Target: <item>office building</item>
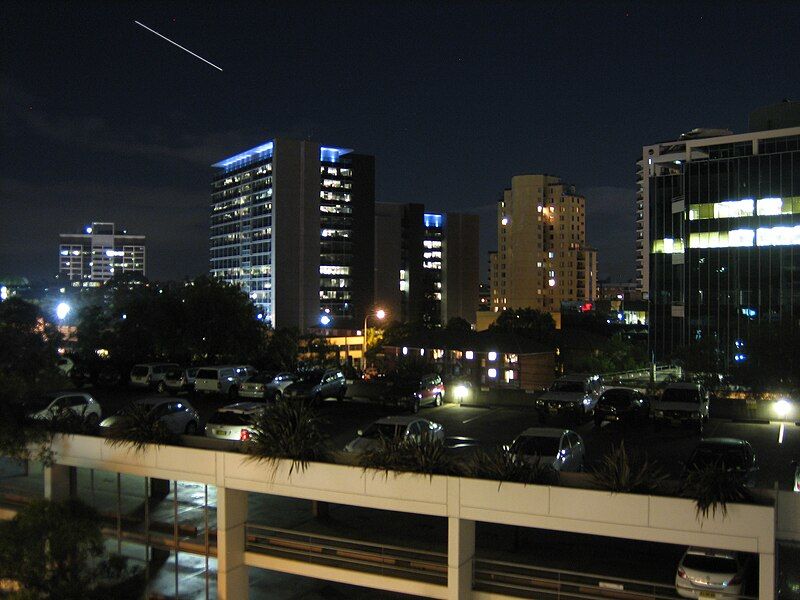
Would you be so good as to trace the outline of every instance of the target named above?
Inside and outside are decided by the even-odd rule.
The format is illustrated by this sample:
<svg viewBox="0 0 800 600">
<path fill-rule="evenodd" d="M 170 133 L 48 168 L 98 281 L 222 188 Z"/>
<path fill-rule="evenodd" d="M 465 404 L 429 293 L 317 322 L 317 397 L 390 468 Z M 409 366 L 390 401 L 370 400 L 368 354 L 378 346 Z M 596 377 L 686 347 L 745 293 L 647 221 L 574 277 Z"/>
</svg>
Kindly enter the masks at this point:
<svg viewBox="0 0 800 600">
<path fill-rule="evenodd" d="M 564 183 L 560 178 L 547 175 L 522 175 L 513 177 L 511 187 L 505 190 L 497 208 L 498 251 L 490 254 L 490 284 L 492 288 L 492 310 L 496 312 L 508 309 L 532 308 L 553 313 L 560 312 L 562 302 L 591 302 L 596 298 L 597 278 L 597 252 L 586 244 L 585 198 L 577 193 L 574 186 Z"/>
<path fill-rule="evenodd" d="M 474 324 L 478 301 L 478 216 L 457 213 L 427 213 L 423 204 L 417 203 L 398 204 L 378 203 L 375 210 L 375 304 L 384 308 L 392 320 L 424 323 L 431 325 L 445 324 L 450 318 L 460 317 Z"/>
<path fill-rule="evenodd" d="M 94 222 L 84 228 L 83 233 L 73 234 L 60 234 L 59 257 L 59 279 L 70 282 L 73 287 L 93 287 L 101 285 L 116 275 L 126 274 L 134 279 L 146 277 L 146 249 L 145 236 L 129 234 L 125 229 L 117 229 L 114 223 Z"/>
<path fill-rule="evenodd" d="M 304 329 L 317 325 L 321 314 L 329 315 L 336 327 L 350 327 L 359 322 L 372 303 L 374 242 L 374 159 L 343 148 L 322 146 L 316 142 L 277 138 L 213 164 L 218 171 L 212 182 L 210 271 L 213 276 L 240 286 L 252 299 L 262 319 L 276 327 L 292 326 Z"/>
<path fill-rule="evenodd" d="M 724 366 L 747 358 L 748 339 L 761 324 L 791 324 L 800 313 L 800 118 L 793 127 L 739 134 L 715 130 L 697 130 L 674 141 L 643 147 L 641 164 L 646 213 L 645 236 L 648 246 L 649 336 L 650 347 L 657 360 L 671 357 L 682 347 L 706 341 L 718 350 Z M 769 122 L 769 111 L 759 110 L 756 123 Z"/>
</svg>

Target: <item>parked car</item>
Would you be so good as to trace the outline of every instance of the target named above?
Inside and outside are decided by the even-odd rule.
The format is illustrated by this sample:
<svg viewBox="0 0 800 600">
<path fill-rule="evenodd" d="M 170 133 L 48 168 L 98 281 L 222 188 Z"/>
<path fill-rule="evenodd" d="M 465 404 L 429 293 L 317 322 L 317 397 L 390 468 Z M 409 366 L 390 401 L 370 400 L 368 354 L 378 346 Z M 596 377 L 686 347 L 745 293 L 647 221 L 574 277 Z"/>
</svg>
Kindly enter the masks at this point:
<svg viewBox="0 0 800 600">
<path fill-rule="evenodd" d="M 179 368 L 179 365 L 172 363 L 147 363 L 143 364 L 138 364 L 133 367 L 130 374 L 130 384 L 137 387 L 144 387 L 153 389 L 160 393 L 165 392 L 165 379 L 168 371 Z"/>
<path fill-rule="evenodd" d="M 154 398 L 146 398 L 137 400 L 125 407 L 117 414 L 103 420 L 99 425 L 103 428 L 111 428 L 127 418 L 133 406 L 146 407 L 148 419 L 161 421 L 171 433 L 192 435 L 197 432 L 200 419 L 196 410 L 185 400 L 178 400 L 171 398 L 158 397 Z"/>
<path fill-rule="evenodd" d="M 421 406 L 426 405 L 441 406 L 445 395 L 445 389 L 441 377 L 436 374 L 428 374 L 419 379 L 398 379 L 386 381 L 381 400 L 385 403 L 391 403 L 405 407 L 415 414 Z"/>
<path fill-rule="evenodd" d="M 742 591 L 744 583 L 744 577 L 747 564 L 740 554 L 732 551 L 689 547 L 680 560 L 675 578 L 675 585 L 677 593 L 683 598 L 715 598 L 734 599 L 738 598 Z"/>
<path fill-rule="evenodd" d="M 196 375 L 199 368 L 189 368 L 185 369 L 175 368 L 168 371 L 164 380 L 166 390 L 170 395 L 175 396 L 182 392 L 188 392 L 190 395 L 194 393 Z"/>
<path fill-rule="evenodd" d="M 735 471 L 741 475 L 749 486 L 753 486 L 755 482 L 755 476 L 758 470 L 755 453 L 750 443 L 744 440 L 731 438 L 707 438 L 700 441 L 686 464 L 686 471 L 717 465 L 722 468 Z"/>
<path fill-rule="evenodd" d="M 101 406 L 92 396 L 83 392 L 65 391 L 46 394 L 39 397 L 25 402 L 26 411 L 29 418 L 38 419 L 48 419 L 69 413 L 79 417 L 83 417 L 89 425 L 95 425 L 100 421 L 102 414 Z"/>
<path fill-rule="evenodd" d="M 585 456 L 585 447 L 582 439 L 575 431 L 553 428 L 529 428 L 522 432 L 509 447 L 510 452 L 526 461 L 536 460 L 536 456 L 544 464 L 549 464 L 557 471 L 583 471 Z"/>
<path fill-rule="evenodd" d="M 257 399 L 263 401 L 278 400 L 283 394 L 284 390 L 296 380 L 296 376 L 291 373 L 284 372 L 279 374 L 265 373 L 259 373 L 252 376 L 242 383 L 239 390 L 239 396 L 246 398 Z"/>
<path fill-rule="evenodd" d="M 595 407 L 594 422 L 596 427 L 600 427 L 605 422 L 619 422 L 623 424 L 627 424 L 637 421 L 641 424 L 646 424 L 649 418 L 650 402 L 648 398 L 634 388 L 614 387 L 603 390 Z"/>
<path fill-rule="evenodd" d="M 364 430 L 359 430 L 357 437 L 347 444 L 344 449 L 347 452 L 357 454 L 378 448 L 382 440 L 413 439 L 419 441 L 425 436 L 435 439 L 444 440 L 444 431 L 442 425 L 423 418 L 411 416 L 390 416 L 375 421 Z"/>
<path fill-rule="evenodd" d="M 656 428 L 660 428 L 665 423 L 676 425 L 688 424 L 702 434 L 704 424 L 709 420 L 709 394 L 700 383 L 678 382 L 667 385 L 660 398 L 653 401 L 652 406 L 652 412 Z"/>
<path fill-rule="evenodd" d="M 296 380 L 286 387 L 283 394 L 286 399 L 308 399 L 318 401 L 329 398 L 343 399 L 346 391 L 346 383 L 342 370 L 336 369 L 323 370 L 319 369 L 298 374 Z"/>
<path fill-rule="evenodd" d="M 588 416 L 592 414 L 597 403 L 601 386 L 600 378 L 596 375 L 580 374 L 562 376 L 554 382 L 549 390 L 537 400 L 536 405 L 540 420 L 543 424 L 548 417 L 560 414 L 569 414 L 577 424 L 581 422 Z"/>
<path fill-rule="evenodd" d="M 213 393 L 225 395 L 231 398 L 237 397 L 241 384 L 250 376 L 256 374 L 256 369 L 249 365 L 224 365 L 216 366 L 200 367 L 196 373 L 195 384 L 195 393 Z"/>
<path fill-rule="evenodd" d="M 205 428 L 205 436 L 211 438 L 238 441 L 248 441 L 253 433 L 253 424 L 255 420 L 265 409 L 265 404 L 258 402 L 239 402 L 221 408 L 210 417 Z"/>
</svg>

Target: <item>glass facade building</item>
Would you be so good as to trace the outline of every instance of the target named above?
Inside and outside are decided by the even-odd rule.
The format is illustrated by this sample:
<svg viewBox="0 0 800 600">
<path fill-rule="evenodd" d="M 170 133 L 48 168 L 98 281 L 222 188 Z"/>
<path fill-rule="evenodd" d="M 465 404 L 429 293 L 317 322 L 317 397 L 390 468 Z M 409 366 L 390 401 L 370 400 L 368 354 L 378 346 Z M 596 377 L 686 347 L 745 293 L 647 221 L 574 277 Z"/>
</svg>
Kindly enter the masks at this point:
<svg viewBox="0 0 800 600">
<path fill-rule="evenodd" d="M 692 138 L 644 148 L 641 164 L 647 188 L 648 208 L 650 347 L 655 360 L 668 359 L 681 348 L 705 341 L 717 350 L 724 366 L 747 359 L 748 341 L 760 324 L 795 324 L 800 316 L 800 127 L 747 134 Z"/>
</svg>

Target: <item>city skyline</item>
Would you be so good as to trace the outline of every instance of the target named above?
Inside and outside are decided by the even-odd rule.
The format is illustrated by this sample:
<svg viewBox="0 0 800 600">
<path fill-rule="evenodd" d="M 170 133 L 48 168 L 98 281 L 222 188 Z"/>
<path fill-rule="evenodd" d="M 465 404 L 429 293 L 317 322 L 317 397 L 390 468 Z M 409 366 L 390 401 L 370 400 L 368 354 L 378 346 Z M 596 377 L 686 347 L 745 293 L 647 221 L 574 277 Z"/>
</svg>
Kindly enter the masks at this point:
<svg viewBox="0 0 800 600">
<path fill-rule="evenodd" d="M 456 14 L 445 5 L 381 6 L 308 4 L 222 12 L 187 10 L 188 5 L 95 7 L 92 11 L 70 5 L 12 5 L 3 32 L 3 154 L 4 213 L 0 273 L 46 278 L 57 270 L 51 255 L 59 233 L 94 219 L 122 222 L 149 237 L 152 278 L 179 278 L 207 272 L 208 166 L 218 158 L 280 133 L 350 145 L 376 157 L 376 200 L 383 202 L 423 202 L 433 211 L 473 212 L 482 216 L 481 257 L 496 243 L 491 220 L 499 191 L 512 176 L 527 172 L 560 173 L 587 198 L 587 242 L 598 248 L 600 276 L 626 280 L 634 276 L 635 181 L 631 170 L 642 144 L 672 138 L 695 127 L 726 127 L 742 133 L 750 110 L 793 95 L 786 42 L 800 21 L 800 8 L 786 4 L 720 6 L 684 4 L 674 7 L 615 4 L 608 7 L 483 4 L 462 6 Z M 135 26 L 137 18 L 226 69 L 220 73 Z M 21 233 L 41 250 L 31 253 L 18 250 L 13 240 Z M 701 46 L 683 49 L 679 39 L 703 39 Z M 738 35 L 745 23 L 750 36 Z"/>
</svg>

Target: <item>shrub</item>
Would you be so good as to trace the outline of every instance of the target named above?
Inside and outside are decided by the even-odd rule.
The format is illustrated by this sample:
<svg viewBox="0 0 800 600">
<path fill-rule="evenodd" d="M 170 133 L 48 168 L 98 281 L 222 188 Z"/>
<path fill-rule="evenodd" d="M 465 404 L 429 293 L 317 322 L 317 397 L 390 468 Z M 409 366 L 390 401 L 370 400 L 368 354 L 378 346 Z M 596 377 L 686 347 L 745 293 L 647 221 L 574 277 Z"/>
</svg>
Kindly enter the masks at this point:
<svg viewBox="0 0 800 600">
<path fill-rule="evenodd" d="M 727 516 L 727 502 L 747 502 L 752 500 L 752 496 L 745 483 L 745 478 L 741 473 L 718 464 L 714 464 L 690 470 L 686 476 L 681 493 L 685 497 L 695 499 L 697 516 L 707 518 L 710 512 L 713 518 L 719 508 L 723 518 Z"/>
<path fill-rule="evenodd" d="M 595 468 L 592 474 L 592 482 L 601 489 L 610 491 L 614 493 L 652 493 L 658 489 L 667 477 L 656 464 L 649 461 L 647 457 L 634 454 L 629 455 L 623 442 L 603 458 L 599 466 Z"/>
<path fill-rule="evenodd" d="M 290 459 L 292 463 L 289 471 L 289 475 L 296 469 L 305 470 L 309 462 L 322 459 L 326 455 L 325 439 L 320 430 L 321 420 L 310 403 L 280 399 L 263 411 L 256 419 L 253 425 L 253 433 L 249 441 L 245 444 L 244 449 L 256 460 L 264 460 L 277 468 L 277 459 Z"/>
<path fill-rule="evenodd" d="M 424 434 L 420 439 L 413 438 L 381 439 L 377 448 L 367 451 L 360 456 L 359 463 L 364 469 L 370 469 L 383 470 L 387 476 L 390 470 L 412 472 L 429 475 L 440 474 L 446 475 L 458 473 L 457 464 L 447 452 L 443 441 Z"/>
<path fill-rule="evenodd" d="M 550 485 L 558 483 L 558 473 L 551 465 L 541 462 L 540 457 L 536 456 L 533 460 L 525 460 L 520 457 L 505 447 L 497 447 L 489 451 L 479 449 L 473 456 L 467 467 L 467 472 L 470 476 L 483 479 L 498 480 L 500 485 L 505 481 L 527 484 L 540 484 Z"/>
<path fill-rule="evenodd" d="M 175 442 L 176 438 L 161 420 L 153 419 L 150 415 L 152 407 L 140 404 L 129 404 L 119 416 L 117 420 L 108 430 L 107 436 L 111 445 L 115 447 L 129 445 L 137 452 L 143 452 L 151 443 L 160 446 Z"/>
</svg>

